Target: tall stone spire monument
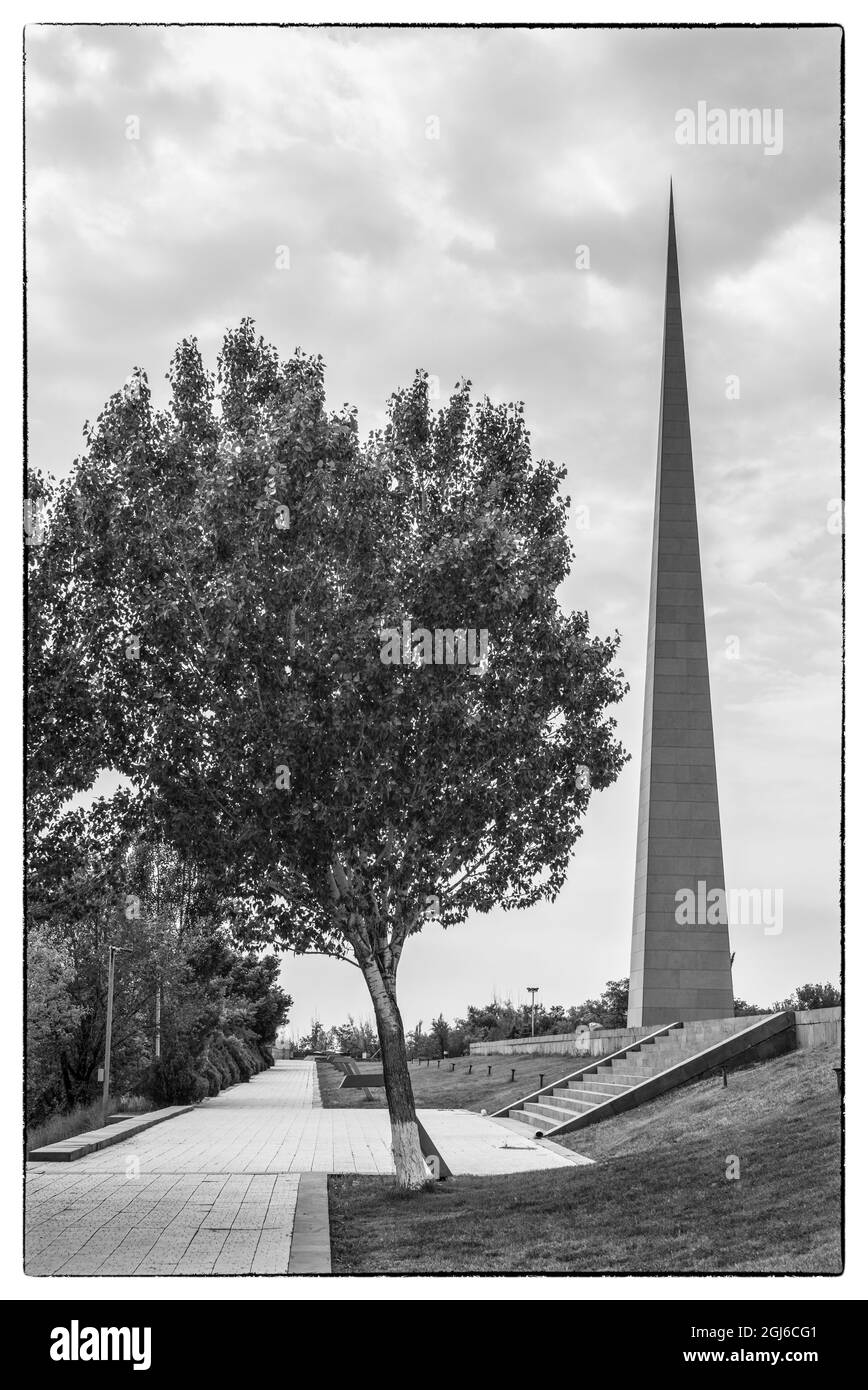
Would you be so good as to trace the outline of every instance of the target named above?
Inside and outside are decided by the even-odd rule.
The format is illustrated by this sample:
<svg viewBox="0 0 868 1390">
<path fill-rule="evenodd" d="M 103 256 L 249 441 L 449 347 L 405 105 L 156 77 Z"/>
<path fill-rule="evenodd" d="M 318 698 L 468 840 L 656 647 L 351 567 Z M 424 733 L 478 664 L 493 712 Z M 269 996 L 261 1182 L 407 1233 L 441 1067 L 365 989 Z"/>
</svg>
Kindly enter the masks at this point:
<svg viewBox="0 0 868 1390">
<path fill-rule="evenodd" d="M 733 998 L 703 598 L 687 392 L 673 196 L 670 185 L 664 336 L 641 770 L 639 816 L 628 1014 L 629 1027 L 733 1016 Z"/>
</svg>

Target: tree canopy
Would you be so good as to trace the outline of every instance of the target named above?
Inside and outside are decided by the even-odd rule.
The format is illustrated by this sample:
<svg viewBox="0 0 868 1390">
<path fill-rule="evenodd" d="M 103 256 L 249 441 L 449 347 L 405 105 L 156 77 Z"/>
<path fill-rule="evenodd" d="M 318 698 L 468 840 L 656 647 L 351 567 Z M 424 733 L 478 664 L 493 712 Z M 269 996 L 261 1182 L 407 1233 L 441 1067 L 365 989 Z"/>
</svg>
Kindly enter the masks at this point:
<svg viewBox="0 0 868 1390">
<path fill-rule="evenodd" d="M 377 1015 L 397 1159 L 398 1129 L 414 1117 L 394 980 L 405 942 L 431 918 L 450 928 L 474 910 L 527 907 L 560 891 L 591 794 L 613 783 L 626 759 L 609 712 L 627 688 L 612 664 L 619 637 L 593 637 L 586 612 L 564 613 L 557 596 L 571 563 L 563 468 L 534 458 L 521 404 L 471 403 L 470 382 L 461 382 L 442 409 L 432 410 L 425 373 L 391 397 L 385 426 L 361 441 L 354 408 L 326 409 L 323 359 L 298 352 L 283 362 L 246 321 L 226 335 L 215 376 L 206 372 L 195 340 L 181 342 L 169 367 L 169 406 L 156 409 L 144 373 L 136 373 L 86 431 L 86 447 L 69 480 L 51 492 L 36 581 L 41 621 L 34 654 L 49 715 L 32 755 L 38 779 L 66 747 L 79 783 L 103 765 L 124 774 L 139 789 L 160 832 L 235 904 L 236 918 L 252 945 L 270 942 L 347 958 L 364 972 Z M 408 1140 L 398 1179 L 423 1180 L 418 1148 Z M 484 636 L 485 660 L 475 667 L 465 659 L 468 632 Z M 403 634 L 400 662 L 383 659 L 388 631 Z M 444 660 L 431 660 L 430 635 L 440 633 Z"/>
</svg>

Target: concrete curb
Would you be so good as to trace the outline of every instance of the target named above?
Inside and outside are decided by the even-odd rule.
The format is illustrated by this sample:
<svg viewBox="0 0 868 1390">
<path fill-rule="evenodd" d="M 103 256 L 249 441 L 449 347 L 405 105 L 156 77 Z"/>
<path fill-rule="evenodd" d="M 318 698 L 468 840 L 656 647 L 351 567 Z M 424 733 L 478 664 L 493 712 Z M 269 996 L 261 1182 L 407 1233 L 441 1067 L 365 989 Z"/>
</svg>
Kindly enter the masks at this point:
<svg viewBox="0 0 868 1390">
<path fill-rule="evenodd" d="M 327 1174 L 310 1172 L 300 1174 L 287 1273 L 291 1275 L 331 1275 L 330 1233 L 328 1204 Z"/>
<path fill-rule="evenodd" d="M 75 1160 L 133 1137 L 157 1124 L 193 1110 L 193 1105 L 167 1107 L 107 1124 L 109 1125 L 30 1151 L 27 1162 L 62 1162 Z"/>
</svg>

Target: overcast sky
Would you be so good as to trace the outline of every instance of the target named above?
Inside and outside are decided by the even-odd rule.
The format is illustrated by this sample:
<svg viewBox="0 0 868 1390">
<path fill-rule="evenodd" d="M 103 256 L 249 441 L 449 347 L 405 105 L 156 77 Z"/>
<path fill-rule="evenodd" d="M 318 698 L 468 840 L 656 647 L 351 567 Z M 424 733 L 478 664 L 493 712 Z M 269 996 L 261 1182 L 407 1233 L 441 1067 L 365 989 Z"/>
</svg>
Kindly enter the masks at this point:
<svg viewBox="0 0 868 1390">
<path fill-rule="evenodd" d="M 62 475 L 80 449 L 81 429 L 136 365 L 147 371 L 160 403 L 170 354 L 179 338 L 195 333 L 212 367 L 223 331 L 248 314 L 285 356 L 297 345 L 325 356 L 330 403 L 355 402 L 364 429 L 382 422 L 386 398 L 423 366 L 447 388 L 468 375 L 477 394 L 525 401 L 535 452 L 566 464 L 571 499 L 590 509 L 563 602 L 589 611 L 593 631 L 622 633 L 621 662 L 633 688 L 616 715 L 632 760 L 616 787 L 595 796 L 560 900 L 522 913 L 490 913 L 446 934 L 434 924 L 407 946 L 399 989 L 406 1026 L 539 984 L 541 1002 L 577 1003 L 628 973 L 658 408 L 668 181 L 674 184 L 727 886 L 783 890 L 783 931 L 733 927 L 735 994 L 764 1006 L 806 980 L 838 978 L 840 539 L 827 528 L 829 502 L 840 494 L 838 431 L 839 253 L 838 34 L 835 30 L 581 31 L 327 30 L 70 28 L 28 29 L 30 446 L 32 464 Z M 370 1013 L 362 979 L 346 964 L 288 959 L 283 980 L 295 998 L 294 1027 Z M 677 143 L 676 111 L 751 106 L 782 112 L 782 147 Z M 589 266 L 577 270 L 577 246 L 587 246 Z"/>
</svg>

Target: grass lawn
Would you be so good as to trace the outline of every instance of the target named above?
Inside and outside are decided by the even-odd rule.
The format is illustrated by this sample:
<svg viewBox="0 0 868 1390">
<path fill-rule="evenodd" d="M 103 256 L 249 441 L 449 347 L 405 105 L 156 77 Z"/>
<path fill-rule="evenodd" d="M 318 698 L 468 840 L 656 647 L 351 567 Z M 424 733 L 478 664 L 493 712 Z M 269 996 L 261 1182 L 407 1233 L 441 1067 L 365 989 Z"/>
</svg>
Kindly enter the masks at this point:
<svg viewBox="0 0 868 1390">
<path fill-rule="evenodd" d="M 419 1194 L 399 1195 L 390 1179 L 342 1175 L 328 1178 L 334 1273 L 620 1273 L 761 1272 L 838 1273 L 840 1269 L 840 1103 L 832 1066 L 838 1059 L 837 1048 L 797 1052 L 730 1074 L 727 1089 L 717 1079 L 688 1086 L 624 1116 L 605 1121 L 559 1142 L 596 1160 L 595 1165 L 506 1177 L 449 1179 Z M 727 1180 L 726 1171 L 738 1160 L 740 1177 Z"/>
<path fill-rule="evenodd" d="M 433 1061 L 429 1067 L 424 1063 L 410 1063 L 410 1074 L 417 1106 L 421 1108 L 469 1109 L 478 1112 L 483 1108 L 491 1113 L 539 1088 L 540 1071 L 544 1074 L 547 1085 L 589 1064 L 590 1058 L 537 1054 L 532 1056 L 494 1056 L 468 1059 L 462 1058 L 451 1060 L 442 1061 L 439 1070 Z M 317 1061 L 317 1070 L 324 1107 L 385 1106 L 385 1091 L 375 1089 L 373 1102 L 365 1100 L 363 1090 L 338 1088 L 343 1075 L 328 1063 Z M 361 1071 L 382 1072 L 380 1063 L 358 1063 Z M 515 1081 L 510 1079 L 514 1069 Z"/>
</svg>

